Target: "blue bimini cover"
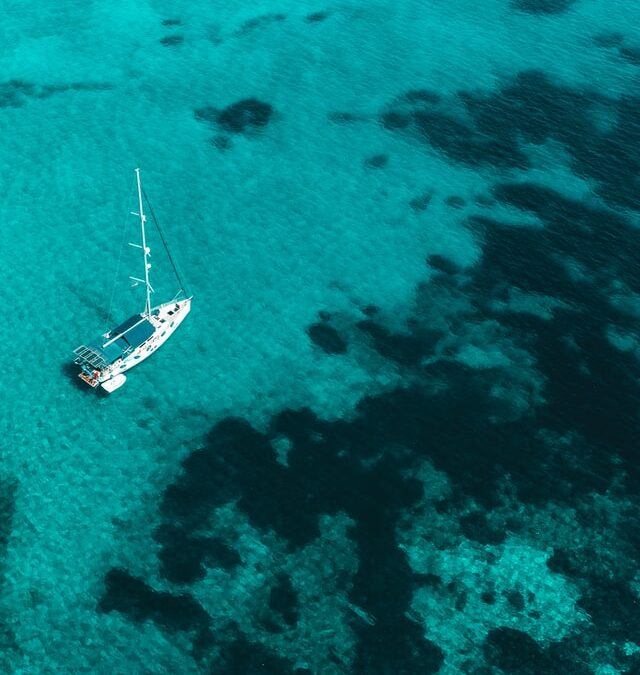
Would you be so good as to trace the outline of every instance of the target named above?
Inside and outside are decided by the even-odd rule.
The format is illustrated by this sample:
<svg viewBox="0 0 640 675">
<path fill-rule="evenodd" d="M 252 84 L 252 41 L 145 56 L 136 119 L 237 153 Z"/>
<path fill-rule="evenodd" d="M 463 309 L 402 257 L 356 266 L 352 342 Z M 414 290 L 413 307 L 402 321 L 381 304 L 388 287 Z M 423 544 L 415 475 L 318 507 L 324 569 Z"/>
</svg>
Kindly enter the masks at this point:
<svg viewBox="0 0 640 675">
<path fill-rule="evenodd" d="M 155 333 L 155 327 L 138 313 L 126 321 L 109 332 L 107 339 L 89 345 L 90 349 L 103 359 L 106 365 L 109 365 L 127 353 L 139 346 Z M 110 344 L 108 344 L 112 339 L 120 334 L 120 337 Z"/>
<path fill-rule="evenodd" d="M 117 344 L 122 339 L 126 340 L 129 346 L 134 349 L 148 339 L 155 332 L 155 328 L 148 320 L 143 318 L 139 313 L 132 317 L 116 328 L 110 331 L 108 340 L 120 334 L 124 335 L 113 344 Z"/>
</svg>

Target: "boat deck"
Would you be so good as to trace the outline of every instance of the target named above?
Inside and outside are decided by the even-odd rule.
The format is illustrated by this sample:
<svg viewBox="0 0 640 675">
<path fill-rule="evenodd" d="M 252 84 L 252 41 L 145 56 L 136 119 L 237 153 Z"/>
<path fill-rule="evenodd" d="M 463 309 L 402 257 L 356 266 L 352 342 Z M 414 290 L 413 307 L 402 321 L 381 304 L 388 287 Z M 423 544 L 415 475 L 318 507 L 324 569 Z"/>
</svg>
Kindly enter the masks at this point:
<svg viewBox="0 0 640 675">
<path fill-rule="evenodd" d="M 99 383 L 97 379 L 91 377 L 84 372 L 83 371 L 79 373 L 79 377 L 85 382 L 93 388 L 97 387 Z"/>
</svg>

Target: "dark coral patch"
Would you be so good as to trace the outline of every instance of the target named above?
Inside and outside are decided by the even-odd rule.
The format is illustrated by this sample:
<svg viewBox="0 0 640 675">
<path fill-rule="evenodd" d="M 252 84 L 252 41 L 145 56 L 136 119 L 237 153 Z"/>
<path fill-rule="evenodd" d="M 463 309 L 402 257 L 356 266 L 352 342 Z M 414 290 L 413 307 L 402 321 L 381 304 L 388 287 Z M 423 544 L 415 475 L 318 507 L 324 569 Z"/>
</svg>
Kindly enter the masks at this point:
<svg viewBox="0 0 640 675">
<path fill-rule="evenodd" d="M 250 465 L 253 458 L 268 464 L 271 458 L 275 469 L 279 468 L 274 451 L 261 434 L 257 432 L 247 423 L 242 420 L 230 418 L 225 420 L 214 427 L 208 437 L 205 447 L 190 454 L 183 463 L 183 473 L 164 492 L 161 510 L 167 522 L 180 524 L 188 533 L 206 527 L 211 509 L 238 497 L 238 483 L 242 483 L 239 472 L 244 470 L 245 464 Z"/>
<path fill-rule="evenodd" d="M 634 570 L 626 574 L 620 573 L 617 578 L 611 578 L 611 570 L 602 568 L 593 562 L 597 560 L 598 554 L 591 542 L 586 542 L 580 548 L 573 550 L 554 549 L 554 554 L 547 560 L 547 565 L 553 572 L 567 576 L 581 588 L 582 594 L 577 604 L 587 613 L 600 634 L 608 639 L 629 639 L 640 630 L 640 617 L 637 598 L 631 587 Z M 633 561 L 635 553 L 631 553 L 628 559 Z"/>
<path fill-rule="evenodd" d="M 598 93 L 571 89 L 551 82 L 541 73 L 530 72 L 521 74 L 514 85 L 503 90 L 506 100 L 511 102 L 504 109 L 504 116 L 493 108 L 493 115 L 488 108 L 482 128 L 513 128 L 512 135 L 517 130 L 531 142 L 543 142 L 549 138 L 559 140 L 567 149 L 574 159 L 574 170 L 578 175 L 589 176 L 599 184 L 598 191 L 604 199 L 614 204 L 638 208 L 640 203 L 634 177 L 640 168 L 637 156 L 629 150 L 640 140 L 640 115 L 637 97 L 622 96 L 614 106 L 616 113 L 616 126 L 602 134 L 594 125 L 590 115 L 595 105 L 600 105 L 602 101 Z"/>
<path fill-rule="evenodd" d="M 119 568 L 113 568 L 105 575 L 105 592 L 99 603 L 99 609 L 103 612 L 116 611 L 126 615 L 130 620 L 138 623 L 150 620 L 169 632 L 194 632 L 200 644 L 212 641 L 210 630 L 210 616 L 192 596 L 187 594 L 175 595 L 165 592 L 156 591 L 140 579 Z"/>
<path fill-rule="evenodd" d="M 312 324 L 306 331 L 312 341 L 323 350 L 326 354 L 341 354 L 347 351 L 347 343 L 341 336 L 338 331 L 324 322 Z"/>
<path fill-rule="evenodd" d="M 293 671 L 293 665 L 286 659 L 271 652 L 262 644 L 249 641 L 242 635 L 229 644 L 224 645 L 220 651 L 220 658 L 211 671 L 212 674 L 223 673 L 242 675 L 296 675 L 297 671 Z"/>
<path fill-rule="evenodd" d="M 416 582 L 404 554 L 397 546 L 395 523 L 400 514 L 422 494 L 420 483 L 401 474 L 407 460 L 391 453 L 364 468 L 359 458 L 372 455 L 383 440 L 374 421 L 384 419 L 379 410 L 364 413 L 355 425 L 347 422 L 326 423 L 308 411 L 284 411 L 273 418 L 267 435 L 259 434 L 242 420 L 225 420 L 214 427 L 204 448 L 191 454 L 183 464 L 183 474 L 166 490 L 162 506 L 163 516 L 191 532 L 206 522 L 212 507 L 233 499 L 255 527 L 275 531 L 293 546 L 301 546 L 318 536 L 318 514 L 345 512 L 356 522 L 353 534 L 360 550 L 360 569 L 353 585 L 351 602 L 376 619 L 374 626 L 354 618 L 361 641 L 356 672 L 370 672 L 371 654 L 399 673 L 398 662 L 406 672 L 433 672 L 442 659 L 441 651 L 423 637 L 422 630 L 405 616 Z M 285 623 L 295 619 L 295 602 L 282 577 L 270 602 L 282 604 L 279 613 Z M 269 439 L 281 436 L 288 438 L 291 444 L 286 469 L 278 461 Z M 266 626 L 267 630 L 278 630 L 275 626 Z"/>
<path fill-rule="evenodd" d="M 163 26 L 167 27 L 178 26 L 182 25 L 182 21 L 180 19 L 174 18 L 168 18 L 170 19 L 165 19 L 161 22 Z"/>
<path fill-rule="evenodd" d="M 390 108 L 382 113 L 380 120 L 385 128 L 411 134 L 461 164 L 479 167 L 488 165 L 505 168 L 529 168 L 528 144 L 542 144 L 549 140 L 560 142 L 571 156 L 573 170 L 579 175 L 592 179 L 597 183 L 600 196 L 613 205 L 640 209 L 640 200 L 635 178 L 640 171 L 640 162 L 634 150 L 640 142 L 640 97 L 625 94 L 616 101 L 608 100 L 599 91 L 572 88 L 553 81 L 542 71 L 523 71 L 498 91 L 489 95 L 463 91 L 446 108 L 425 103 L 396 99 Z M 602 104 L 615 110 L 615 126 L 604 133 L 599 129 L 595 120 Z M 635 54 L 631 48 L 624 48 L 627 59 L 634 60 Z M 458 110 L 461 102 L 465 110 Z"/>
<path fill-rule="evenodd" d="M 517 10 L 532 14 L 540 15 L 561 14 L 569 10 L 576 0 L 512 0 L 512 7 Z"/>
<path fill-rule="evenodd" d="M 225 151 L 231 149 L 233 146 L 233 142 L 229 136 L 221 135 L 215 135 L 211 140 L 212 145 L 216 148 L 221 151 Z"/>
<path fill-rule="evenodd" d="M 423 357 L 430 353 L 435 344 L 441 336 L 441 332 L 435 331 L 418 336 L 410 333 L 406 334 L 393 334 L 380 324 L 371 320 L 364 320 L 357 324 L 358 328 L 372 338 L 374 348 L 383 356 L 405 366 L 415 366 L 420 363 Z"/>
<path fill-rule="evenodd" d="M 427 90 L 414 90 L 406 93 L 395 101 L 392 107 L 381 114 L 381 122 L 384 127 L 391 130 L 405 129 L 413 132 L 423 141 L 428 143 L 454 160 L 465 164 L 476 165 L 490 164 L 507 167 L 526 167 L 526 159 L 517 146 L 517 139 L 504 138 L 494 129 L 489 133 L 475 127 L 465 114 L 456 114 L 456 105 L 444 107 L 438 105 L 441 97 Z"/>
<path fill-rule="evenodd" d="M 217 116 L 216 120 L 220 127 L 228 132 L 235 133 L 241 133 L 253 128 L 261 128 L 266 126 L 272 117 L 273 109 L 271 105 L 254 98 L 249 98 L 237 102 L 223 109 Z"/>
<path fill-rule="evenodd" d="M 36 88 L 34 84 L 21 80 L 13 79 L 7 82 L 0 83 L 0 107 L 21 107 L 24 103 L 24 97 L 32 95 Z"/>
<path fill-rule="evenodd" d="M 640 65 L 640 47 L 621 46 L 619 49 L 619 53 L 621 57 L 630 63 L 636 65 Z"/>
<path fill-rule="evenodd" d="M 421 212 L 426 210 L 431 202 L 434 195 L 434 191 L 430 190 L 410 200 L 409 204 L 412 209 L 417 212 Z"/>
<path fill-rule="evenodd" d="M 396 514 L 397 504 L 411 503 L 418 495 L 416 483 L 395 475 L 392 460 L 363 471 L 354 458 L 339 455 L 339 448 L 356 443 L 367 453 L 373 452 L 376 444 L 371 442 L 373 430 L 358 425 L 357 435 L 342 424 L 321 423 L 308 411 L 285 411 L 274 418 L 269 436 L 258 433 L 245 422 L 231 419 L 219 423 L 210 433 L 206 447 L 191 454 L 183 464 L 183 474 L 166 489 L 162 505 L 163 516 L 191 532 L 205 523 L 212 508 L 233 499 L 246 512 L 254 526 L 274 530 L 295 545 L 304 544 L 318 535 L 317 518 L 319 513 L 335 513 L 343 509 L 356 518 L 370 521 L 382 508 Z M 271 435 L 288 437 L 293 445 L 288 456 L 289 468 L 284 468 L 278 461 L 269 439 Z"/>
<path fill-rule="evenodd" d="M 421 103 L 436 104 L 440 102 L 442 97 L 438 93 L 424 89 L 419 89 L 415 90 L 408 90 L 402 97 L 403 100 L 409 103 Z"/>
<path fill-rule="evenodd" d="M 158 528 L 154 536 L 162 546 L 159 556 L 161 564 L 161 573 L 168 580 L 174 583 L 188 584 L 205 577 L 207 567 L 218 567 L 229 570 L 241 563 L 240 555 L 234 550 L 230 548 L 220 538 L 191 535 L 179 527 L 165 524 Z"/>
<path fill-rule="evenodd" d="M 440 647 L 424 637 L 422 628 L 404 617 L 398 617 L 392 625 L 386 619 L 373 626 L 356 626 L 355 631 L 359 638 L 356 660 L 352 672 L 361 675 L 367 675 L 371 673 L 388 673 L 408 675 L 416 674 L 427 675 L 438 673 L 444 660 L 444 653 Z"/>
<path fill-rule="evenodd" d="M 409 114 L 395 111 L 390 111 L 381 115 L 380 121 L 384 128 L 392 130 L 407 128 L 411 123 L 412 119 Z"/>
<path fill-rule="evenodd" d="M 278 576 L 276 584 L 272 587 L 269 597 L 269 606 L 271 610 L 278 614 L 289 627 L 293 627 L 298 621 L 300 610 L 298 595 L 292 585 L 290 577 L 284 573 Z"/>
<path fill-rule="evenodd" d="M 593 43 L 597 46 L 603 48 L 612 48 L 620 46 L 624 40 L 624 35 L 619 32 L 611 31 L 613 32 L 605 32 L 599 33 L 593 37 Z"/>
<path fill-rule="evenodd" d="M 418 314 L 401 337 L 373 320 L 360 326 L 368 341 L 385 357 L 414 368 L 415 384 L 363 400 L 350 420 L 321 421 L 310 410 L 282 411 L 262 434 L 242 420 L 227 420 L 215 426 L 204 445 L 183 463 L 183 471 L 165 493 L 161 512 L 166 522 L 178 524 L 189 539 L 196 539 L 217 504 L 233 501 L 255 527 L 277 533 L 293 547 L 304 545 L 319 535 L 318 516 L 324 513 L 345 513 L 354 521 L 350 531 L 359 557 L 358 573 L 349 582 L 349 601 L 363 612 L 354 612 L 351 622 L 359 641 L 352 672 L 431 672 L 439 667 L 443 653 L 424 638 L 424 629 L 407 618 L 417 582 L 397 539 L 401 521 L 421 502 L 423 484 L 408 477 L 423 458 L 446 472 L 454 488 L 484 507 L 504 503 L 503 482 L 506 474 L 520 501 L 576 505 L 581 496 L 638 485 L 637 438 L 638 365 L 632 355 L 619 353 L 607 342 L 604 326 L 624 318 L 608 303 L 612 277 L 637 290 L 637 250 L 633 227 L 617 213 L 566 198 L 549 188 L 523 183 L 497 185 L 496 200 L 536 215 L 543 227 L 515 227 L 486 218 L 469 220 L 484 245 L 481 261 L 457 278 L 455 288 L 468 294 L 470 307 L 452 317 L 451 332 L 464 331 L 464 323 L 487 318 L 509 329 L 508 337 L 526 348 L 545 380 L 544 403 L 536 404 L 535 416 L 499 421 L 487 393 L 503 371 L 481 372 L 446 359 L 426 364 L 433 346 L 422 322 Z M 526 77 L 500 92 L 507 98 L 495 112 L 505 126 L 492 133 L 487 99 L 465 98 L 470 118 L 463 123 L 477 136 L 504 133 L 506 146 L 518 148 L 520 137 L 540 143 L 551 136 L 568 145 L 579 167 L 582 146 L 569 127 L 571 116 L 563 88 L 558 88 L 558 101 L 547 95 L 556 89 L 543 77 Z M 591 580 L 584 572 L 584 560 L 555 555 L 549 566 L 581 582 L 581 606 L 592 615 L 592 625 L 613 644 L 638 633 L 637 607 L 628 576 L 612 582 L 604 574 Z M 542 650 L 528 635 L 503 627 L 490 632 L 484 654 L 492 666 L 468 672 L 588 672 L 572 662 L 590 657 L 587 649 L 569 641 Z M 493 313 L 492 303 L 511 288 L 549 294 L 567 306 L 549 321 L 512 312 Z M 246 672 L 270 662 L 271 654 L 240 639 L 224 653 L 221 672 Z M 490 541 L 501 536 L 482 511 L 460 521 L 469 534 Z M 287 468 L 280 464 L 269 441 L 284 436 L 290 443 Z M 426 305 L 434 288 L 445 287 L 442 275 L 418 289 L 418 299 Z M 519 590 L 506 598 L 514 611 L 527 604 Z M 459 610 L 464 611 L 465 595 L 454 585 L 449 588 Z M 524 93 L 528 88 L 543 110 L 527 110 Z M 567 271 L 568 261 L 587 271 L 578 282 Z M 571 442 L 556 448 L 552 433 L 568 435 Z M 622 124 L 606 140 L 634 134 Z M 578 107 L 573 111 L 578 128 L 589 128 Z M 443 387 L 423 387 L 420 377 L 432 378 Z M 431 265 L 446 274 L 447 261 L 429 260 Z M 631 98 L 625 103 L 627 122 L 634 121 Z M 289 665 L 278 661 L 274 672 L 288 672 Z M 484 602 L 495 602 L 493 591 L 485 589 Z M 584 98 L 569 90 L 568 95 L 576 104 Z M 602 137 L 591 136 L 587 143 L 604 144 Z M 458 508 L 439 502 L 438 509 Z M 513 125 L 505 109 L 517 117 Z"/>
<path fill-rule="evenodd" d="M 7 546 L 12 529 L 13 520 L 15 513 L 18 482 L 4 478 L 0 482 L 0 552 Z"/>
<path fill-rule="evenodd" d="M 496 601 L 496 595 L 494 591 L 487 590 L 489 591 L 483 591 L 480 596 L 482 601 L 486 604 L 493 605 Z"/>
<path fill-rule="evenodd" d="M 366 167 L 371 168 L 382 168 L 386 166 L 389 160 L 388 155 L 384 154 L 376 154 L 366 159 L 364 163 Z"/>
<path fill-rule="evenodd" d="M 427 262 L 429 266 L 438 271 L 447 275 L 454 275 L 458 273 L 459 269 L 455 263 L 448 258 L 445 257 L 438 254 L 433 254 L 428 257 Z"/>
<path fill-rule="evenodd" d="M 523 595 L 520 591 L 516 590 L 510 590 L 505 593 L 505 596 L 510 606 L 515 610 L 519 612 L 524 610 L 525 606 L 525 600 Z"/>
<path fill-rule="evenodd" d="M 265 27 L 270 24 L 281 22 L 286 19 L 286 15 L 279 13 L 271 13 L 252 18 L 244 22 L 236 33 L 237 36 L 243 36 L 259 28 Z"/>
<path fill-rule="evenodd" d="M 589 583 L 585 585 L 585 592 L 578 602 L 578 606 L 585 610 L 600 633 L 612 640 L 622 638 L 630 639 L 640 631 L 640 614 L 638 610 L 638 599 L 632 588 L 632 580 L 605 579 L 604 575 L 584 577 Z"/>
<path fill-rule="evenodd" d="M 84 82 L 74 82 L 62 84 L 51 84 L 37 85 L 33 83 L 18 79 L 13 79 L 6 82 L 0 83 L 0 108 L 5 107 L 21 107 L 29 97 L 38 98 L 47 98 L 50 96 L 70 91 L 107 91 L 113 89 L 113 85 L 108 83 L 88 81 Z"/>
<path fill-rule="evenodd" d="M 520 675 L 543 675 L 557 672 L 553 665 L 537 642 L 526 633 L 512 628 L 500 627 L 490 631 L 484 645 L 484 654 L 486 659 L 491 665 L 496 666 L 506 673 L 512 673 Z"/>
<path fill-rule="evenodd" d="M 74 82 L 66 84 L 43 85 L 38 89 L 32 91 L 32 95 L 38 98 L 46 98 L 53 95 L 70 91 L 106 91 L 111 90 L 115 87 L 112 84 L 99 82 L 85 81 L 87 82 Z"/>
<path fill-rule="evenodd" d="M 476 511 L 463 516 L 460 520 L 460 526 L 465 536 L 469 539 L 485 545 L 495 545 L 503 543 L 506 538 L 506 532 L 502 529 L 498 529 L 492 526 L 488 521 L 485 513 L 481 511 Z"/>
<path fill-rule="evenodd" d="M 420 585 L 432 588 L 436 588 L 442 585 L 442 578 L 438 575 L 431 573 L 414 573 L 414 578 Z"/>
<path fill-rule="evenodd" d="M 184 37 L 181 35 L 171 35 L 161 38 L 160 43 L 164 46 L 176 46 L 182 44 L 184 41 Z"/>
<path fill-rule="evenodd" d="M 353 418 L 326 423 L 308 410 L 284 411 L 275 416 L 263 434 L 241 420 L 226 420 L 213 428 L 205 445 L 183 462 L 183 470 L 166 492 L 161 511 L 166 522 L 177 524 L 193 539 L 206 525 L 212 508 L 232 500 L 256 528 L 277 533 L 293 548 L 303 546 L 319 535 L 319 514 L 345 513 L 354 521 L 350 531 L 359 558 L 358 571 L 345 585 L 350 603 L 359 610 L 350 619 L 359 644 L 350 672 L 428 672 L 437 668 L 443 655 L 406 616 L 420 578 L 413 574 L 404 551 L 398 545 L 398 524 L 422 499 L 423 485 L 409 477 L 418 462 L 426 459 L 447 473 L 456 494 L 472 497 L 477 510 L 459 520 L 464 533 L 485 543 L 500 543 L 511 526 L 487 510 L 497 504 L 504 506 L 503 480 L 506 474 L 520 501 L 576 505 L 583 496 L 608 490 L 621 464 L 627 485 L 637 485 L 637 434 L 638 366 L 632 355 L 619 354 L 607 342 L 603 326 L 623 318 L 608 303 L 611 274 L 638 290 L 637 264 L 640 254 L 630 223 L 618 214 L 571 199 L 545 187 L 526 183 L 503 183 L 495 187 L 496 200 L 537 216 L 543 227 L 515 227 L 486 218 L 469 221 L 483 243 L 483 257 L 447 286 L 443 277 L 459 271 L 445 258 L 430 257 L 429 264 L 440 272 L 435 282 L 418 288 L 416 315 L 400 337 L 388 329 L 377 316 L 359 325 L 367 343 L 388 359 L 412 369 L 415 384 L 361 401 Z M 475 370 L 447 358 L 433 362 L 433 338 L 425 331 L 434 313 L 418 314 L 442 287 L 469 294 L 469 307 L 451 320 L 451 334 L 464 330 L 464 323 L 489 319 L 509 329 L 509 339 L 525 346 L 545 380 L 544 403 L 536 404 L 535 415 L 501 420 L 487 392 L 501 376 L 501 369 Z M 595 578 L 585 575 L 583 558 L 554 555 L 548 566 L 580 583 L 581 606 L 592 615 L 596 628 L 612 642 L 626 639 L 639 629 L 629 576 L 613 584 L 604 574 Z M 484 652 L 492 667 L 514 672 L 555 672 L 547 669 L 552 662 L 558 672 L 585 672 L 573 664 L 587 655 L 587 647 L 568 642 L 543 650 L 525 634 L 497 628 L 488 638 Z M 567 306 L 550 320 L 491 310 L 493 303 L 512 287 L 557 297 Z M 532 599 L 516 587 L 500 597 L 512 612 L 526 612 Z M 287 467 L 280 464 L 270 441 L 284 436 L 290 444 Z M 274 611 L 267 631 L 283 631 L 287 623 L 283 611 Z M 576 282 L 567 271 L 565 262 L 572 259 L 587 272 Z M 455 585 L 448 589 L 460 612 L 465 610 L 466 596 Z M 461 507 L 441 499 L 437 508 L 453 516 Z M 571 430 L 571 446 L 557 448 L 554 438 Z M 483 602 L 497 602 L 494 590 L 483 586 Z M 444 384 L 441 388 L 424 387 L 422 378 Z M 278 578 L 275 587 L 288 593 L 285 582 Z M 520 666 L 516 654 L 529 658 Z M 490 565 L 496 556 L 483 556 Z"/>
<path fill-rule="evenodd" d="M 516 145 L 499 137 L 486 137 L 464 122 L 437 110 L 420 110 L 414 113 L 414 122 L 420 135 L 435 148 L 445 153 L 452 159 L 461 163 L 477 166 L 486 164 L 501 167 L 528 168 L 528 160 Z"/>
<path fill-rule="evenodd" d="M 633 399 L 638 396 L 638 366 L 633 357 L 614 348 L 608 341 L 603 328 L 607 321 L 630 328 L 633 321 L 611 305 L 608 290 L 612 275 L 637 293 L 640 289 L 636 269 L 640 243 L 631 233 L 631 224 L 615 213 L 567 198 L 545 187 L 528 184 L 497 185 L 495 193 L 499 200 L 537 214 L 545 228 L 514 228 L 485 219 L 485 244 L 481 266 L 476 272 L 474 283 L 480 296 L 493 297 L 496 288 L 512 285 L 524 290 L 560 298 L 572 308 L 559 313 L 556 321 L 548 322 L 520 315 L 503 316 L 501 321 L 518 334 L 536 335 L 531 348 L 547 381 L 545 392 L 546 405 L 538 411 L 539 424 L 562 435 L 568 427 L 589 443 L 578 443 L 575 451 L 581 455 L 581 460 L 556 454 L 547 458 L 547 476 L 564 475 L 564 481 L 548 483 L 547 492 L 554 492 L 557 499 L 571 499 L 576 490 L 605 490 L 612 476 L 612 447 L 624 461 L 630 484 L 639 480 L 635 451 L 634 433 L 630 433 L 630 420 L 635 419 Z M 581 279 L 575 279 L 563 261 L 574 261 L 589 272 Z M 531 482 L 520 494 L 525 500 L 542 494 Z M 559 465 L 552 469 L 550 461 Z"/>
<path fill-rule="evenodd" d="M 248 98 L 237 102 L 221 110 L 212 106 L 206 106 L 194 110 L 194 115 L 197 120 L 213 125 L 217 125 L 227 132 L 237 134 L 265 127 L 271 119 L 273 112 L 272 106 L 255 98 Z"/>
<path fill-rule="evenodd" d="M 329 15 L 328 13 L 323 11 L 312 13 L 305 17 L 305 21 L 309 23 L 316 23 L 321 22 L 327 19 Z"/>
<path fill-rule="evenodd" d="M 548 255 L 549 247 L 557 246 L 566 255 L 587 265 L 597 277 L 603 270 L 612 271 L 633 289 L 640 291 L 640 286 L 634 268 L 635 255 L 640 255 L 640 241 L 628 237 L 629 224 L 621 217 L 602 208 L 588 206 L 577 200 L 569 199 L 554 190 L 531 183 L 509 183 L 496 185 L 493 193 L 499 201 L 536 214 L 548 226 L 542 231 L 524 230 L 516 237 L 537 249 L 537 253 L 548 258 L 547 267 L 529 264 L 533 269 L 520 271 L 518 284 L 521 288 L 527 286 L 555 294 L 546 276 L 555 269 L 553 276 L 557 284 L 554 288 L 569 291 L 567 271 Z M 501 228 L 500 236 L 493 238 L 491 245 L 499 245 L 500 239 L 507 245 L 506 239 L 511 237 L 505 228 Z M 621 252 L 618 243 L 622 237 L 629 242 Z M 572 292 L 570 299 L 575 302 L 579 298 Z M 525 256 L 531 261 L 533 253 L 529 251 Z M 581 296 L 580 300 L 586 303 L 588 296 Z M 607 222 L 607 229 L 602 227 L 602 222 Z M 516 274 L 514 269 L 509 276 Z M 578 286 L 573 291 L 579 292 Z"/>
<path fill-rule="evenodd" d="M 475 162 L 482 156 L 482 152 L 473 148 L 472 141 L 474 133 L 472 128 L 458 121 L 454 118 L 439 111 L 432 111 L 420 110 L 414 114 L 414 120 L 421 134 L 427 141 L 435 147 L 445 151 L 453 158 L 461 161 L 473 154 Z"/>
<path fill-rule="evenodd" d="M 604 100 L 598 92 L 573 89 L 551 81 L 543 72 L 528 71 L 519 74 L 513 83 L 504 87 L 495 96 L 481 97 L 465 94 L 462 98 L 478 130 L 510 148 L 510 154 L 521 152 L 519 137 L 530 143 L 542 143 L 549 139 L 561 142 L 572 156 L 574 171 L 579 175 L 591 177 L 599 184 L 598 191 L 604 199 L 616 205 L 640 208 L 635 176 L 640 169 L 638 157 L 632 150 L 640 140 L 640 106 L 638 97 L 623 96 L 616 102 Z M 614 128 L 603 133 L 595 126 L 591 116 L 592 109 L 604 103 L 616 110 L 616 123 Z"/>
<path fill-rule="evenodd" d="M 463 208 L 466 204 L 465 200 L 459 196 L 454 195 L 449 197 L 445 200 L 445 204 L 452 208 L 459 209 Z"/>
<path fill-rule="evenodd" d="M 461 94 L 461 98 L 480 132 L 490 134 L 496 142 L 501 140 L 515 152 L 518 145 L 517 133 L 522 133 L 528 142 L 541 143 L 550 138 L 560 138 L 572 141 L 582 124 L 583 110 L 591 105 L 594 100 L 587 94 L 565 88 L 551 81 L 544 72 L 532 70 L 519 73 L 513 82 L 505 86 L 494 96 L 479 96 L 468 93 Z M 575 127 L 577 112 L 579 127 Z"/>
<path fill-rule="evenodd" d="M 366 316 L 371 317 L 375 316 L 379 311 L 379 308 L 375 305 L 371 305 L 371 304 L 363 307 L 361 311 L 366 315 Z"/>
</svg>

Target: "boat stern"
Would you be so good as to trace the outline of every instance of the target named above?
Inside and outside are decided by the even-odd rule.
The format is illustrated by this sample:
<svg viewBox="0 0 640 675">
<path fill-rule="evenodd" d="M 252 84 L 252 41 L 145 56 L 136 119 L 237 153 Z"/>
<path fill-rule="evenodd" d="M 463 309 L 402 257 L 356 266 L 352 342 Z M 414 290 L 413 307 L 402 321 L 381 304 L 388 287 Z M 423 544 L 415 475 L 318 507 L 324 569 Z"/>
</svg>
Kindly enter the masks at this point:
<svg viewBox="0 0 640 675">
<path fill-rule="evenodd" d="M 100 374 L 96 371 L 95 373 L 91 375 L 83 371 L 81 371 L 78 375 L 84 382 L 93 388 L 97 387 L 99 383 L 99 378 L 98 380 Z"/>
</svg>

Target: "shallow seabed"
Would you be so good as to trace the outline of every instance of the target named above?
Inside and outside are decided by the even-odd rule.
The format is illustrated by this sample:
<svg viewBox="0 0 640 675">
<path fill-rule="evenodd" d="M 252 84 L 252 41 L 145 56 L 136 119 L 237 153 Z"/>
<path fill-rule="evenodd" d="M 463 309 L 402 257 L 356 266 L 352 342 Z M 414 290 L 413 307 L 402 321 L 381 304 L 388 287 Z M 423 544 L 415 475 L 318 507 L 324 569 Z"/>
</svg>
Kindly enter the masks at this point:
<svg viewBox="0 0 640 675">
<path fill-rule="evenodd" d="M 0 668 L 3 672 L 184 673 L 631 673 L 640 670 L 640 548 L 638 435 L 640 279 L 639 271 L 640 5 L 600 0 L 418 0 L 365 2 L 193 3 L 41 1 L 32 6 L 6 1 L 0 32 L 0 207 L 5 308 L 1 358 Z M 136 165 L 194 299 L 191 315 L 167 345 L 131 373 L 125 387 L 106 398 L 80 387 L 69 364 L 72 348 L 104 330 L 116 270 L 115 321 L 143 307 L 139 289 L 128 287 L 127 275 L 141 273 L 120 242 L 135 239 L 133 172 Z M 157 298 L 173 293 L 159 242 L 152 239 Z"/>
</svg>

